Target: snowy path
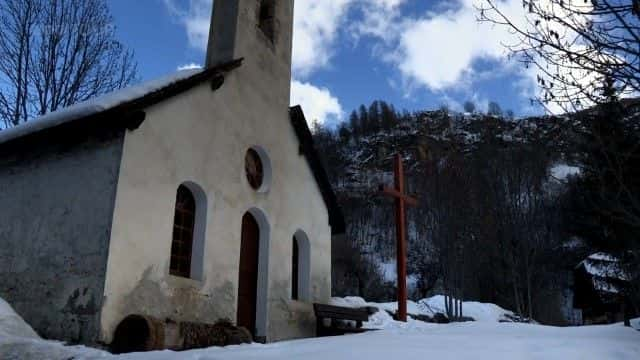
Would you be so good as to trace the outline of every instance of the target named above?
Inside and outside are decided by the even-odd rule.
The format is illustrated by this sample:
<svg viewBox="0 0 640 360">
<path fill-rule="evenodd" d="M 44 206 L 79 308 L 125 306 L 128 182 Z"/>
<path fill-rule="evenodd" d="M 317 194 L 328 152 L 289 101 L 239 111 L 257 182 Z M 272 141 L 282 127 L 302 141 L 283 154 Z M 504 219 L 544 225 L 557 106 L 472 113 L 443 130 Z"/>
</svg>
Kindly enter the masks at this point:
<svg viewBox="0 0 640 360">
<path fill-rule="evenodd" d="M 388 360 L 395 359 L 412 360 L 437 359 L 512 360 L 516 359 L 537 360 L 595 360 L 640 359 L 640 332 L 617 325 L 573 328 L 560 328 L 521 324 L 476 323 L 429 325 L 404 329 L 386 330 L 360 335 L 293 341 L 264 345 L 254 345 L 192 351 L 183 353 L 163 352 L 140 354 L 132 354 L 114 358 L 120 360 L 171 360 L 184 359 L 191 360 L 226 359 L 230 360 L 253 359 L 273 359 L 336 360 L 347 359 Z"/>
</svg>

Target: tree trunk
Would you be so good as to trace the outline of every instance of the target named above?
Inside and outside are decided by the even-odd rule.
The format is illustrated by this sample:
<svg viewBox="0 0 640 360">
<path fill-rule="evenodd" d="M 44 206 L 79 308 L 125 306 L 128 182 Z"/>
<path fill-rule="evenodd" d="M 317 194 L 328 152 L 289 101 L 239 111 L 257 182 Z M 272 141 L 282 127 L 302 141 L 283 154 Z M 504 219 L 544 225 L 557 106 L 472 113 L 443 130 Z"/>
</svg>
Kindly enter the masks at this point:
<svg viewBox="0 0 640 360">
<path fill-rule="evenodd" d="M 624 326 L 627 327 L 631 327 L 630 315 L 628 311 L 627 310 L 626 301 L 623 299 L 621 306 L 622 312 L 623 312 L 624 322 Z"/>
<path fill-rule="evenodd" d="M 529 321 L 533 319 L 532 301 L 531 280 L 531 275 L 529 271 L 528 270 L 527 279 L 527 291 L 528 311 L 528 315 Z"/>
<path fill-rule="evenodd" d="M 445 288 L 444 303 L 445 308 L 445 312 L 447 316 L 448 318 L 450 313 L 449 308 L 448 297 L 446 289 Z"/>
<path fill-rule="evenodd" d="M 522 306 L 521 308 L 520 297 L 517 288 L 517 284 L 515 281 L 515 277 L 514 275 L 513 284 L 514 299 L 516 307 L 516 311 L 519 315 L 523 315 Z"/>
</svg>

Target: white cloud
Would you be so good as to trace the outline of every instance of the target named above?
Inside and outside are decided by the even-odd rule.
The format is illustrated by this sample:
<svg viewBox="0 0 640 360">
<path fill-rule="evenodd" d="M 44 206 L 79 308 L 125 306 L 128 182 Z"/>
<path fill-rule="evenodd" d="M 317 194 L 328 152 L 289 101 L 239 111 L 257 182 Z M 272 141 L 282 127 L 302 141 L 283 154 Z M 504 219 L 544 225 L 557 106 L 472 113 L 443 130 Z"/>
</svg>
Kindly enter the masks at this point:
<svg viewBox="0 0 640 360">
<path fill-rule="evenodd" d="M 428 13 L 424 17 L 404 23 L 397 32 L 400 45 L 397 50 L 394 60 L 402 74 L 409 79 L 434 90 L 439 90 L 455 86 L 467 76 L 471 75 L 473 62 L 480 58 L 505 59 L 506 54 L 503 44 L 514 40 L 504 27 L 493 27 L 476 21 L 478 14 L 474 4 L 478 0 L 458 0 L 458 7 L 438 13 Z M 521 0 L 507 0 L 502 4 L 504 13 L 522 15 Z"/>
<path fill-rule="evenodd" d="M 333 0 L 329 1 L 307 0 L 299 0 L 295 3 L 293 47 L 293 72 L 300 77 L 304 77 L 321 68 L 327 66 L 331 57 L 340 25 L 347 13 L 348 7 L 354 0 Z"/>
<path fill-rule="evenodd" d="M 339 28 L 340 23 L 346 15 L 349 6 L 355 0 L 333 0 L 329 1 L 307 0 L 298 0 L 295 5 L 294 30 L 293 70 L 299 76 L 307 76 L 318 69 L 328 65 Z M 181 23 L 185 28 L 190 46 L 201 51 L 206 51 L 209 33 L 213 0 L 192 0 L 179 2 L 178 0 L 163 0 L 171 15 L 175 17 L 177 22 Z M 398 0 L 368 0 L 372 1 L 400 1 Z"/>
<path fill-rule="evenodd" d="M 356 8 L 362 12 L 363 17 L 347 28 L 353 30 L 358 34 L 367 34 L 383 37 L 391 19 L 390 12 L 395 14 L 398 7 L 407 0 L 332 0 L 328 1 L 310 0 L 297 0 L 295 4 L 293 50 L 293 71 L 299 77 L 305 77 L 311 73 L 325 67 L 329 64 L 338 40 L 338 36 L 351 9 Z"/>
<path fill-rule="evenodd" d="M 398 24 L 402 22 L 399 6 L 403 4 L 406 0 L 364 0 L 360 2 L 359 10 L 362 12 L 362 18 L 354 23 L 349 29 L 353 30 L 352 34 L 357 38 L 363 35 L 377 37 L 387 42 L 393 40 L 397 35 Z"/>
<path fill-rule="evenodd" d="M 345 18 L 349 8 L 355 2 L 371 3 L 381 6 L 392 6 L 406 0 L 333 0 L 329 1 L 307 0 L 297 0 L 295 4 L 293 64 L 292 65 L 295 76 L 304 79 L 321 68 L 328 66 L 337 38 L 340 26 Z M 213 0 L 189 0 L 188 2 L 175 0 L 164 0 L 165 5 L 176 21 L 184 26 L 187 33 L 190 46 L 203 52 L 206 51 L 209 33 L 212 6 Z M 343 109 L 338 99 L 332 95 L 329 89 L 317 87 L 308 82 L 292 80 L 291 103 L 302 105 L 309 121 L 317 120 L 322 123 L 341 119 L 343 115 Z M 179 67 L 179 70 L 197 68 L 198 64 L 187 64 Z"/>
<path fill-rule="evenodd" d="M 202 67 L 201 65 L 194 63 L 188 63 L 190 64 L 186 64 L 178 66 L 177 70 L 179 71 L 190 70 L 201 69 Z"/>
<path fill-rule="evenodd" d="M 171 15 L 175 17 L 177 22 L 182 24 L 185 28 L 190 46 L 203 51 L 206 51 L 208 40 L 213 0 L 163 0 L 166 7 Z M 185 6 L 186 2 L 189 4 Z"/>
<path fill-rule="evenodd" d="M 293 80 L 291 90 L 291 105 L 301 105 L 303 108 L 310 126 L 314 120 L 323 123 L 341 120 L 344 112 L 338 99 L 332 95 L 329 89 L 317 87 L 309 83 Z"/>
<path fill-rule="evenodd" d="M 332 0 L 328 1 L 310 0 L 297 0 L 295 4 L 293 50 L 293 72 L 299 78 L 306 78 L 314 72 L 329 65 L 331 59 L 338 41 L 338 36 L 350 9 L 356 6 L 361 9 L 364 15 L 360 22 L 354 24 L 361 33 L 372 32 L 380 36 L 384 35 L 384 31 L 388 26 L 387 22 L 390 18 L 388 12 L 395 9 L 407 0 Z M 178 23 L 182 24 L 185 28 L 190 46 L 201 51 L 206 51 L 209 33 L 212 6 L 213 0 L 163 0 L 166 7 Z"/>
</svg>

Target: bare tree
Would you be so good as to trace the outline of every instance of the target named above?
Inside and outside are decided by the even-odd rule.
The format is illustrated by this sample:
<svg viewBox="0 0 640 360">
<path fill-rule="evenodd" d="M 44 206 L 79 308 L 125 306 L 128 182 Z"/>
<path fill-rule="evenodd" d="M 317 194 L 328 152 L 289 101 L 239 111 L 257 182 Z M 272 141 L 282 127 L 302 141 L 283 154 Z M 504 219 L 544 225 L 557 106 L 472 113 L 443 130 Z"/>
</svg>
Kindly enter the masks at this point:
<svg viewBox="0 0 640 360">
<path fill-rule="evenodd" d="M 640 256 L 638 241 L 632 240 L 616 244 L 610 239 L 637 239 L 640 232 L 640 188 L 635 170 L 639 155 L 637 131 L 640 120 L 637 107 L 633 101 L 619 101 L 625 97 L 637 96 L 640 89 L 640 0 L 526 0 L 522 2 L 524 9 L 522 15 L 508 14 L 502 4 L 495 0 L 484 0 L 479 8 L 479 20 L 505 26 L 516 35 L 517 41 L 506 45 L 512 54 L 529 66 L 538 68 L 538 82 L 541 88 L 541 103 L 557 103 L 566 111 L 582 110 L 593 105 L 598 105 L 587 111 L 580 111 L 574 118 L 578 123 L 576 131 L 584 142 L 581 177 L 583 192 L 588 192 L 587 208 L 599 215 L 594 221 L 599 227 L 591 243 L 596 249 L 609 251 L 620 257 L 630 273 L 640 274 L 640 267 L 637 260 Z M 640 299 L 640 275 L 631 283 L 635 290 L 629 292 L 628 296 Z M 573 230 L 587 239 L 592 236 Z"/>
<path fill-rule="evenodd" d="M 640 51 L 637 46 L 640 41 L 640 0 L 522 0 L 523 16 L 507 13 L 506 6 L 495 0 L 483 0 L 479 7 L 479 20 L 505 26 L 515 35 L 515 40 L 505 45 L 512 54 L 527 66 L 535 66 L 539 72 L 538 81 L 541 88 L 540 102 L 544 104 L 553 102 L 559 105 L 566 111 L 575 111 L 591 105 L 607 102 L 609 98 L 606 90 L 613 88 L 620 97 L 640 92 Z"/>
<path fill-rule="evenodd" d="M 133 54 L 115 39 L 115 27 L 105 0 L 3 0 L 0 4 L 0 77 L 0 128 L 15 126 L 32 118 L 129 85 L 136 79 L 137 65 L 133 59 Z"/>
</svg>

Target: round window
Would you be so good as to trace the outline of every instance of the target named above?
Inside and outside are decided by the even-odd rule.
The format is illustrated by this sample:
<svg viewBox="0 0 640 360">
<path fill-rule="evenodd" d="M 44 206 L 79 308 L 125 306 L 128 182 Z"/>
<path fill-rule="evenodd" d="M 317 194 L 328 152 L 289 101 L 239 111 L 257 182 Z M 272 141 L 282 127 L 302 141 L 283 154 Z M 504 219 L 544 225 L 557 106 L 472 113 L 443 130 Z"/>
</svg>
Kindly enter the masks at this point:
<svg viewBox="0 0 640 360">
<path fill-rule="evenodd" d="M 253 189 L 257 190 L 261 188 L 263 184 L 264 180 L 264 168 L 263 163 L 260 156 L 257 151 L 253 149 L 249 149 L 246 154 L 245 159 L 245 170 L 248 182 Z"/>
</svg>

